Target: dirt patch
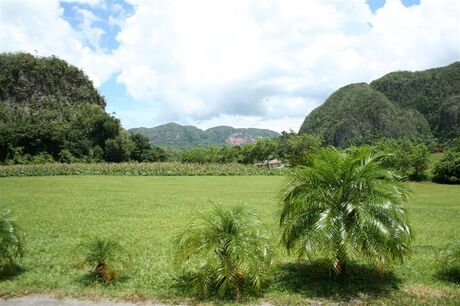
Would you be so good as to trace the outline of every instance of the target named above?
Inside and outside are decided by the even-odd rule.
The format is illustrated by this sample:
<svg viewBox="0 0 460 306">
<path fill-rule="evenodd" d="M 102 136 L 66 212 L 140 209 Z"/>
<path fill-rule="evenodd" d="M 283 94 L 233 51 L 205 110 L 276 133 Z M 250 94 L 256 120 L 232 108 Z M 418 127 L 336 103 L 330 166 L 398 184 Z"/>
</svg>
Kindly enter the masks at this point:
<svg viewBox="0 0 460 306">
<path fill-rule="evenodd" d="M 100 301 L 94 302 L 96 301 L 83 300 L 71 298 L 64 298 L 54 297 L 46 295 L 27 295 L 29 296 L 6 298 L 0 298 L 0 305 L 11 306 L 93 306 L 97 305 L 108 306 L 133 306 L 137 305 L 154 306 L 166 306 L 166 304 L 159 304 L 143 303 L 133 303 L 117 302 L 108 300 Z"/>
<path fill-rule="evenodd" d="M 441 298 L 445 297 L 449 294 L 445 290 L 421 285 L 410 285 L 412 286 L 407 286 L 403 288 L 403 291 L 412 296 L 420 298 L 426 298 L 428 297 Z"/>
</svg>

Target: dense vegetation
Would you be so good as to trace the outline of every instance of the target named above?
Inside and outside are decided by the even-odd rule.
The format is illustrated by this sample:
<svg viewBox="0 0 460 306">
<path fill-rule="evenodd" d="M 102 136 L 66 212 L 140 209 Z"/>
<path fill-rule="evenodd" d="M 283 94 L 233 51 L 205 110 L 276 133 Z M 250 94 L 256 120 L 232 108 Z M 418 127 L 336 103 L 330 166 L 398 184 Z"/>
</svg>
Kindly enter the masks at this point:
<svg viewBox="0 0 460 306">
<path fill-rule="evenodd" d="M 460 138 L 455 141 L 453 146 L 447 150 L 441 160 L 435 165 L 433 181 L 440 183 L 456 184 L 460 184 Z"/>
<path fill-rule="evenodd" d="M 75 175 L 105 175 L 128 176 L 230 176 L 265 175 L 282 175 L 286 171 L 282 169 L 270 169 L 266 167 L 260 167 L 253 165 L 244 165 L 236 163 L 219 164 L 213 163 L 202 164 L 196 163 L 161 162 L 155 163 L 93 163 L 89 164 L 81 163 L 65 164 L 56 163 L 40 164 L 14 165 L 0 166 L 0 177 L 15 176 L 52 176 Z"/>
<path fill-rule="evenodd" d="M 42 103 L 55 102 L 66 105 L 95 104 L 105 108 L 105 100 L 98 92 L 84 72 L 76 67 L 70 65 L 64 61 L 56 57 L 35 57 L 27 53 L 2 53 L 0 56 L 0 104 L 8 104 L 12 106 L 17 106 L 21 105 L 26 106 L 34 105 L 47 107 Z"/>
<path fill-rule="evenodd" d="M 415 72 L 392 72 L 370 83 L 370 86 L 382 93 L 391 101 L 402 108 L 416 110 L 426 118 L 435 136 L 443 140 L 447 140 L 459 136 L 460 120 L 460 62 L 456 62 L 452 64 L 444 67 Z"/>
<path fill-rule="evenodd" d="M 230 163 L 235 162 L 245 164 L 252 164 L 274 159 L 278 159 L 291 166 L 308 163 L 309 155 L 320 148 L 321 143 L 317 137 L 306 134 L 302 135 L 296 135 L 293 133 L 287 133 L 283 132 L 279 138 L 275 139 L 266 138 L 257 140 L 254 144 L 249 144 L 242 146 L 226 146 L 220 147 L 216 146 L 202 147 L 197 147 L 182 151 L 178 151 L 169 158 L 186 163 Z"/>
<path fill-rule="evenodd" d="M 369 145 L 357 147 L 349 147 L 344 151 L 354 154 L 370 153 L 376 155 L 381 155 L 383 165 L 387 168 L 396 171 L 398 175 L 406 179 L 414 180 L 418 181 L 426 179 L 428 175 L 427 171 L 429 167 L 430 159 L 430 154 L 426 145 L 410 141 L 409 139 L 382 139 L 373 145 Z"/>
<path fill-rule="evenodd" d="M 131 160 L 142 161 L 158 161 L 166 159 L 163 150 L 151 146 L 146 138 L 140 135 L 130 134 L 123 130 L 119 120 L 104 111 L 105 102 L 86 75 L 80 70 L 55 57 L 37 57 L 24 53 L 0 55 L 0 163 L 16 164 L 33 163 L 43 163 L 57 161 L 66 163 L 75 162 L 97 162 L 101 161 L 118 162 Z"/>
<path fill-rule="evenodd" d="M 447 141 L 460 135 L 460 61 L 445 67 L 418 72 L 394 72 L 372 82 L 368 85 L 364 83 L 349 85 L 339 89 L 328 98 L 325 103 L 310 113 L 306 118 L 298 133 L 310 133 L 320 136 L 324 144 L 342 147 L 372 143 L 383 137 L 398 138 L 407 137 L 413 140 L 428 140 L 434 136 L 441 141 Z"/>
<path fill-rule="evenodd" d="M 221 126 L 210 128 L 204 131 L 193 126 L 184 126 L 174 123 L 170 123 L 152 128 L 131 128 L 129 132 L 142 134 L 148 138 L 153 145 L 161 147 L 168 147 L 176 149 L 187 149 L 200 146 L 204 146 L 215 145 L 220 146 L 232 144 L 243 144 L 255 142 L 259 138 L 277 138 L 279 134 L 271 130 L 251 128 L 235 128 L 227 126 Z"/>
</svg>

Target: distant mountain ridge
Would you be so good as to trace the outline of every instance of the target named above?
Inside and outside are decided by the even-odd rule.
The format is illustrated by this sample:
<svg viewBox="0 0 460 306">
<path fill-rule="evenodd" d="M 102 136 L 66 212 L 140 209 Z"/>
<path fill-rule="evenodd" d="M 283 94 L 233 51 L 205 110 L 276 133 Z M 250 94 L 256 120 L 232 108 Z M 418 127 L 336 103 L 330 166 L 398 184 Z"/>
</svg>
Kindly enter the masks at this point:
<svg viewBox="0 0 460 306">
<path fill-rule="evenodd" d="M 151 128 L 142 127 L 129 129 L 129 133 L 139 133 L 147 137 L 153 145 L 163 147 L 170 147 L 178 149 L 185 149 L 198 146 L 219 145 L 217 146 L 228 145 L 241 145 L 255 142 L 259 138 L 275 138 L 281 135 L 274 131 L 266 129 L 250 128 L 235 128 L 228 126 L 220 126 L 214 127 L 204 130 L 202 130 L 194 126 L 185 126 L 173 123 L 166 124 Z"/>
</svg>

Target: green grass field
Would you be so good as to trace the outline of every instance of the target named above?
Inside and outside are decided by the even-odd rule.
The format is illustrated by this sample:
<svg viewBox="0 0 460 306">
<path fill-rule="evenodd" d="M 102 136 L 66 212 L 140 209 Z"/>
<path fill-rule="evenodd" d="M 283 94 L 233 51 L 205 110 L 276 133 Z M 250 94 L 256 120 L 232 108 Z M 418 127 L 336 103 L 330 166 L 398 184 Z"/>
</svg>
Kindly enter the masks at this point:
<svg viewBox="0 0 460 306">
<path fill-rule="evenodd" d="M 413 193 L 408 206 L 415 237 L 412 257 L 381 280 L 373 269 L 356 263 L 343 279 L 335 280 L 319 276 L 312 265 L 304 264 L 299 271 L 295 267 L 295 259 L 284 253 L 278 244 L 277 212 L 279 208 L 277 196 L 285 178 L 268 176 L 216 177 L 138 177 L 116 176 L 65 176 L 61 177 L 13 177 L 0 179 L 0 208 L 10 207 L 18 218 L 18 222 L 27 235 L 27 252 L 22 262 L 23 271 L 12 277 L 4 277 L 0 281 L 0 296 L 20 295 L 39 292 L 96 299 L 101 297 L 171 302 L 189 302 L 184 284 L 171 263 L 171 241 L 197 213 L 209 211 L 214 203 L 227 206 L 244 205 L 259 215 L 275 246 L 274 279 L 261 298 L 273 304 L 304 304 L 310 301 L 334 302 L 338 301 L 380 304 L 460 304 L 460 285 L 437 279 L 435 275 L 436 255 L 449 244 L 460 244 L 460 187 L 427 183 L 412 183 Z M 126 277 L 117 285 L 105 286 L 89 282 L 85 270 L 81 268 L 79 246 L 93 236 L 110 237 L 120 240 L 130 251 L 132 263 Z"/>
</svg>

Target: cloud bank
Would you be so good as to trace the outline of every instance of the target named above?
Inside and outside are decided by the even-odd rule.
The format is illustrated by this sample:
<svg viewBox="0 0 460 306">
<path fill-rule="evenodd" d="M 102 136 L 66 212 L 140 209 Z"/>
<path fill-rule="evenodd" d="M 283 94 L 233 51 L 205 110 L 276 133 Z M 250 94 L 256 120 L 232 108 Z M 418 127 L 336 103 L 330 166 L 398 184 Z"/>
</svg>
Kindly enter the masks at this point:
<svg viewBox="0 0 460 306">
<path fill-rule="evenodd" d="M 117 112 L 125 126 L 150 126 L 173 121 L 186 124 L 194 124 L 204 128 L 219 124 L 262 127 L 278 130 L 298 129 L 306 114 L 323 102 L 330 93 L 339 87 L 354 82 L 369 81 L 393 70 L 418 70 L 447 64 L 460 59 L 460 2 L 456 0 L 422 0 L 420 4 L 406 7 L 398 0 L 387 0 L 384 6 L 373 13 L 364 0 L 335 1 L 331 0 L 227 0 L 174 0 L 156 1 L 126 0 L 134 9 L 130 15 L 120 13 L 124 8 L 101 0 L 69 1 L 79 12 L 81 18 L 78 24 L 71 24 L 58 1 L 7 1 L 1 1 L 0 36 L 0 51 L 37 51 L 43 55 L 54 54 L 82 68 L 98 85 L 114 77 L 119 85 L 125 87 L 130 99 L 123 105 L 114 105 L 108 100 L 108 106 Z M 117 12 L 108 15 L 107 22 L 119 26 L 119 31 L 113 35 L 119 45 L 109 50 L 100 46 L 101 37 L 104 33 L 98 14 L 102 10 Z"/>
</svg>

